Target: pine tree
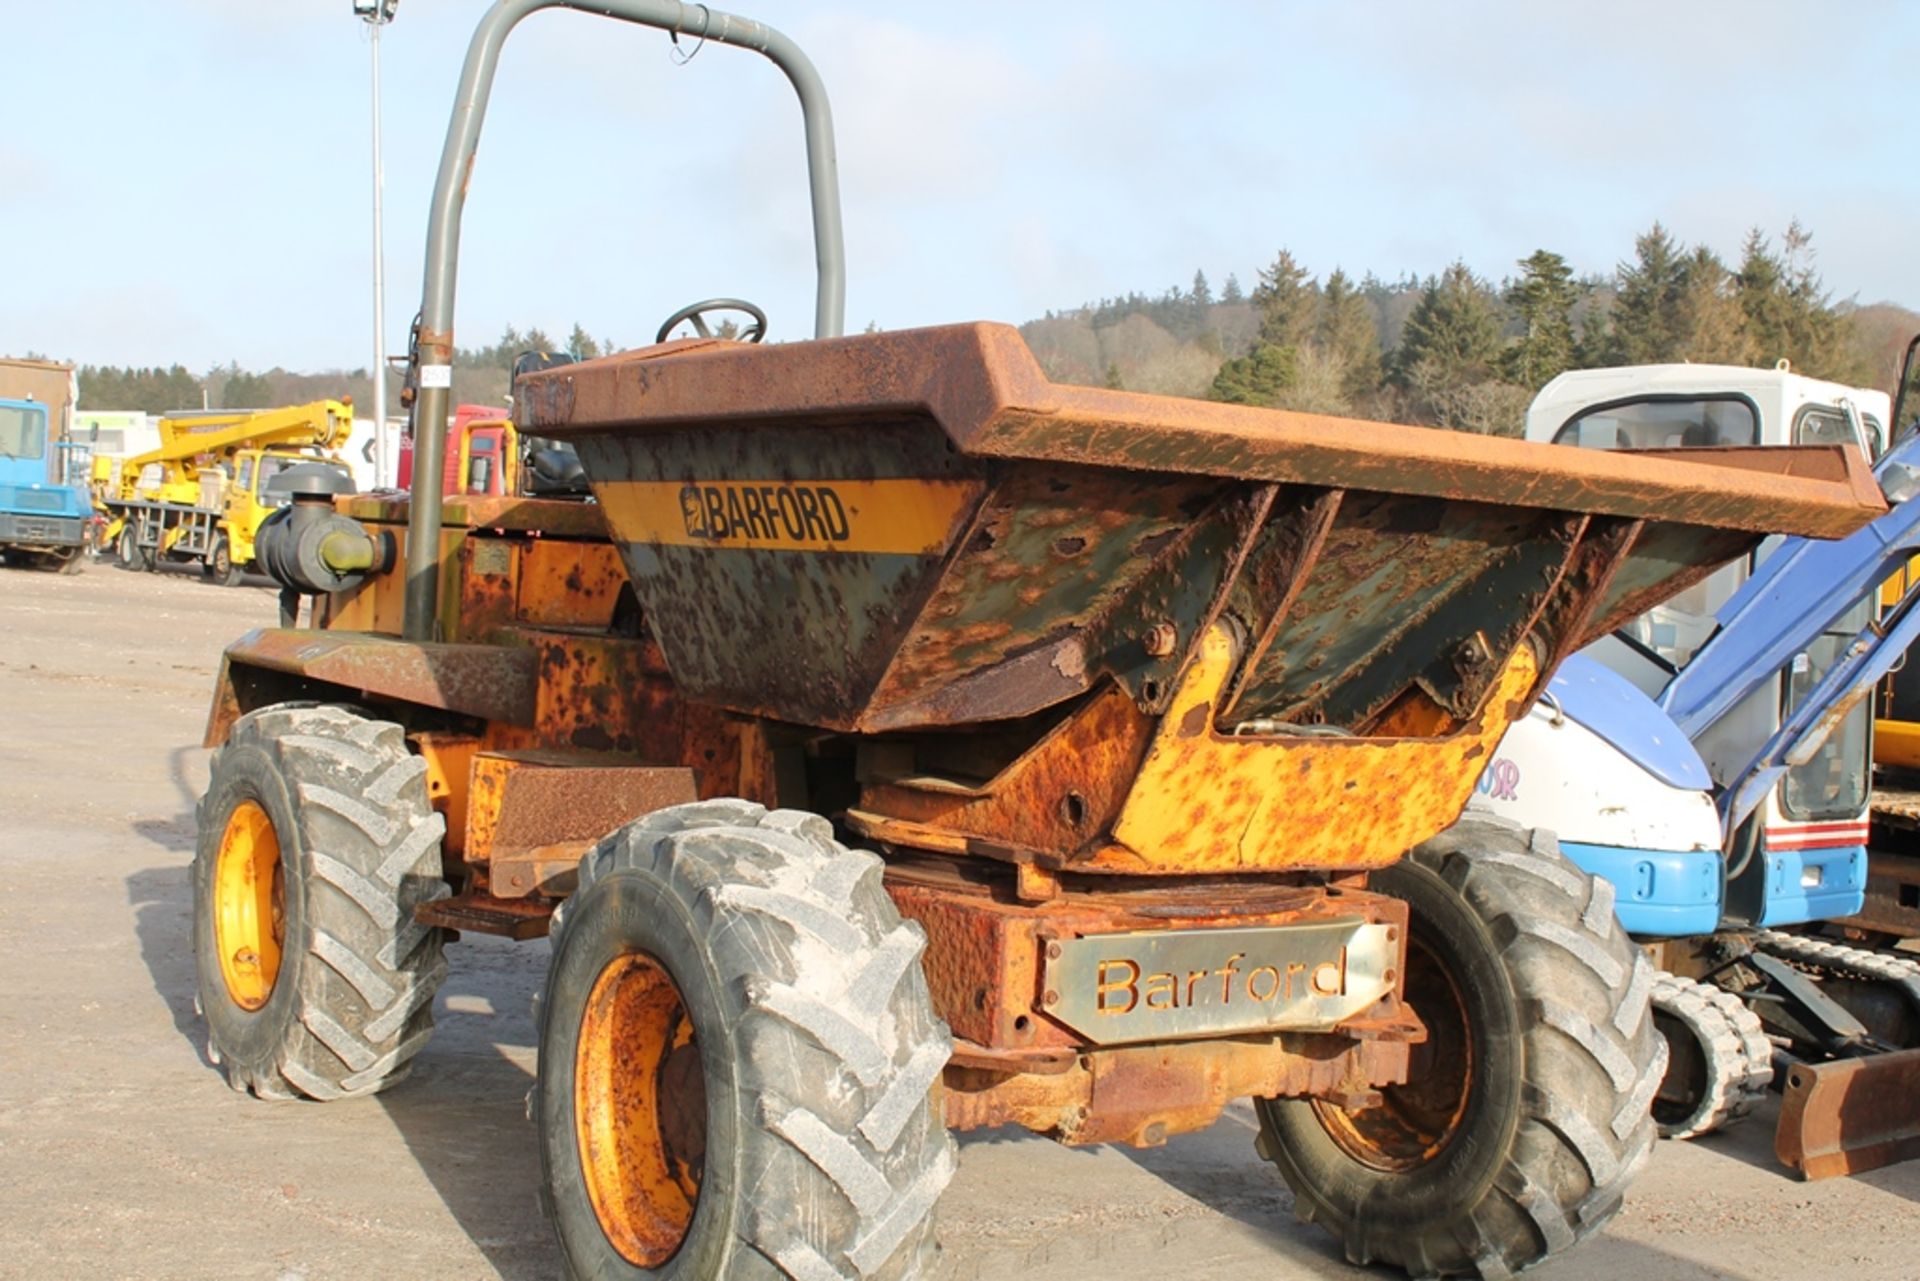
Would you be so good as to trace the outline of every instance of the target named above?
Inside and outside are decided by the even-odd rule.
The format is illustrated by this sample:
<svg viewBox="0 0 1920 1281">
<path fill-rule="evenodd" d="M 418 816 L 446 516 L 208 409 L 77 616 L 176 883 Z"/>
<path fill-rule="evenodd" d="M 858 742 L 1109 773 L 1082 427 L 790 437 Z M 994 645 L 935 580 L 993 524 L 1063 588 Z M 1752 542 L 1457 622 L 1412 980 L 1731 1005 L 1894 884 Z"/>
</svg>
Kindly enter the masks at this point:
<svg viewBox="0 0 1920 1281">
<path fill-rule="evenodd" d="M 1783 235 L 1782 273 L 1789 303 L 1789 349 L 1786 353 L 1796 366 L 1811 375 L 1855 385 L 1870 377 L 1866 362 L 1853 351 L 1853 323 L 1850 316 L 1843 315 L 1832 306 L 1830 296 L 1816 270 L 1811 234 L 1794 218 Z"/>
<path fill-rule="evenodd" d="M 1490 399 L 1482 388 L 1501 385 L 1493 369 L 1500 345 L 1501 322 L 1495 298 L 1458 260 L 1424 290 L 1407 321 L 1393 361 L 1393 382 L 1409 392 L 1416 415 L 1441 426 L 1475 430 L 1508 429 L 1505 419 L 1495 422 L 1483 404 Z M 1510 396 L 1496 401 L 1503 409 Z"/>
<path fill-rule="evenodd" d="M 1292 348 L 1259 343 L 1247 356 L 1228 361 L 1221 367 L 1209 391 L 1210 399 L 1232 403 L 1259 406 L 1273 406 L 1295 380 L 1296 354 Z"/>
<path fill-rule="evenodd" d="M 1735 290 L 1752 359 L 1761 364 L 1770 364 L 1789 355 L 1792 344 L 1793 308 L 1785 278 L 1785 264 L 1773 252 L 1769 241 L 1759 227 L 1751 229 L 1743 246 L 1741 263 L 1735 274 Z"/>
<path fill-rule="evenodd" d="M 1524 327 L 1519 339 L 1503 352 L 1500 365 L 1507 380 L 1534 391 L 1574 364 L 1576 347 L 1571 314 L 1580 293 L 1569 265 L 1563 256 L 1541 249 L 1519 262 L 1523 275 L 1507 287 L 1504 300 Z"/>
<path fill-rule="evenodd" d="M 1196 306 L 1202 308 L 1210 306 L 1213 301 L 1213 297 L 1210 285 L 1203 270 L 1196 270 L 1190 294 L 1190 300 Z"/>
<path fill-rule="evenodd" d="M 235 366 L 220 390 L 219 406 L 229 409 L 257 409 L 273 407 L 273 393 L 271 384 L 267 378 L 261 375 L 241 371 Z"/>
<path fill-rule="evenodd" d="M 1682 358 L 1679 342 L 1679 314 L 1682 283 L 1682 249 L 1659 222 L 1636 240 L 1636 257 L 1632 263 L 1621 263 L 1617 270 L 1617 294 L 1612 312 L 1608 356 L 1610 363 L 1623 364 L 1666 363 Z"/>
<path fill-rule="evenodd" d="M 1338 410 L 1347 413 L 1363 398 L 1379 390 L 1382 366 L 1379 338 L 1372 307 L 1341 269 L 1335 268 L 1322 287 L 1313 343 L 1337 365 L 1339 390 L 1345 403 Z"/>
<path fill-rule="evenodd" d="M 1294 347 L 1310 336 L 1317 300 L 1318 289 L 1288 251 L 1282 249 L 1272 265 L 1260 272 L 1260 283 L 1253 291 L 1252 300 L 1260 316 L 1260 342 L 1279 347 Z"/>
<path fill-rule="evenodd" d="M 603 354 L 599 345 L 577 321 L 573 327 L 567 345 L 567 353 L 576 360 L 585 360 L 594 358 Z"/>
<path fill-rule="evenodd" d="M 1677 311 L 1679 352 L 1687 360 L 1701 363 L 1750 364 L 1754 358 L 1751 343 L 1745 331 L 1743 311 L 1735 292 L 1733 275 L 1711 249 L 1700 245 L 1683 261 Z"/>
<path fill-rule="evenodd" d="M 1244 293 L 1236 274 L 1230 273 L 1224 285 L 1221 300 L 1226 303 L 1239 303 L 1245 300 Z"/>
</svg>

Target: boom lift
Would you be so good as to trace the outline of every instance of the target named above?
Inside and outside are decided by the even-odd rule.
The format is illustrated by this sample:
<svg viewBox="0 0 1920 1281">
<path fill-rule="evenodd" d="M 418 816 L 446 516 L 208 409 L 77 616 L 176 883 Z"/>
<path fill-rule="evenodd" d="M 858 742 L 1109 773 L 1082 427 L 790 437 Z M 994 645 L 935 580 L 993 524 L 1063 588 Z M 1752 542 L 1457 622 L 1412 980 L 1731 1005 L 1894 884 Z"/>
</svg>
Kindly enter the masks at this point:
<svg viewBox="0 0 1920 1281">
<path fill-rule="evenodd" d="M 335 450 L 346 441 L 352 425 L 351 402 L 327 400 L 266 411 L 239 410 L 173 414 L 159 419 L 160 447 L 124 460 L 95 459 L 93 474 L 94 505 L 109 519 L 104 538 L 126 568 L 153 569 L 159 562 L 198 563 L 207 576 L 224 585 L 235 585 L 254 560 L 257 529 L 284 502 L 268 492 L 273 480 L 284 469 L 300 463 L 318 464 L 351 475 Z"/>
<path fill-rule="evenodd" d="M 1653 974 L 1614 919 L 1612 890 L 1562 859 L 1548 834 L 1458 817 L 1491 749 L 1564 656 L 1779 531 L 1842 537 L 1886 509 L 1858 452 L 1830 446 L 1654 460 L 1049 383 L 1014 330 L 985 323 L 842 338 L 844 275 L 830 114 L 818 74 L 784 35 L 733 14 L 658 0 L 499 0 L 471 43 L 437 179 L 413 372 L 416 463 L 412 496 L 334 497 L 331 476 L 290 470 L 291 506 L 262 537 L 263 560 L 286 589 L 313 596 L 312 627 L 254 631 L 227 649 L 207 729 L 216 754 L 194 864 L 196 966 L 211 1048 L 234 1087 L 271 1098 L 341 1099 L 386 1088 L 426 1045 L 448 930 L 553 936 L 532 1110 L 542 1151 L 543 1198 L 572 1276 L 905 1278 L 930 1275 L 933 1207 L 955 1164 L 949 1130 L 1015 1124 L 1069 1143 L 1160 1144 L 1253 1097 L 1263 1154 L 1353 1259 L 1494 1277 L 1561 1251 L 1609 1221 L 1650 1148 L 1662 1049 L 1647 1009 Z M 595 501 L 442 495 L 458 223 L 501 43 L 523 16 L 567 7 L 763 53 L 788 76 L 803 107 L 818 271 L 813 341 L 766 345 L 699 337 L 522 376 L 512 420 L 531 435 L 573 445 Z"/>
</svg>

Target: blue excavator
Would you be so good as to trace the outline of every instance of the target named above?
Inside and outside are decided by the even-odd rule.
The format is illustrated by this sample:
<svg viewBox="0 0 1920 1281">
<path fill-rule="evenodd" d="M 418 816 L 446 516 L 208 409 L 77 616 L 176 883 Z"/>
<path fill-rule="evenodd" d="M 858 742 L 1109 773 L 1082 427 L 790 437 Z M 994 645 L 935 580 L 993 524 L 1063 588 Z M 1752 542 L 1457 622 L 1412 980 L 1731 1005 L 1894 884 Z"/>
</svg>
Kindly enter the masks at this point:
<svg viewBox="0 0 1920 1281">
<path fill-rule="evenodd" d="M 1818 927 L 1860 914 L 1867 891 L 1871 695 L 1920 635 L 1920 578 L 1902 572 L 1920 550 L 1920 428 L 1913 424 L 1878 459 L 1874 469 L 1891 509 L 1841 542 L 1786 538 L 1762 549 L 1738 586 L 1659 609 L 1563 664 L 1540 704 L 1508 733 L 1484 774 L 1471 808 L 1556 833 L 1568 858 L 1613 885 L 1619 919 L 1662 963 L 1653 1003 L 1669 1048 L 1669 1068 L 1654 1110 L 1665 1135 L 1687 1138 L 1721 1128 L 1751 1113 L 1771 1084 L 1783 1093 L 1776 1153 L 1807 1179 L 1849 1173 L 1920 1154 L 1920 954 L 1863 946 Z M 1843 403 L 1856 444 L 1873 450 L 1879 424 Z M 1676 398 L 1657 402 L 1677 422 Z M 1913 347 L 1900 386 L 1911 386 Z M 1907 423 L 1905 398 L 1891 421 Z"/>
</svg>

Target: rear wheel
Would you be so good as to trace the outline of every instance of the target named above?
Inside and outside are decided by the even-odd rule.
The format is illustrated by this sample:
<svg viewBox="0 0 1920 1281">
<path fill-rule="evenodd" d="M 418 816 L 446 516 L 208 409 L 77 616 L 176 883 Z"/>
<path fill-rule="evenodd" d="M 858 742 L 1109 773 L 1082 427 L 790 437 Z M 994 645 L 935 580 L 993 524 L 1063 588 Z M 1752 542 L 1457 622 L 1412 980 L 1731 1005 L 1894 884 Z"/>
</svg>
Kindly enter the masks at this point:
<svg viewBox="0 0 1920 1281">
<path fill-rule="evenodd" d="M 131 521 L 123 525 L 116 543 L 116 556 L 121 568 L 137 571 L 152 570 L 155 565 L 154 554 L 149 550 L 141 547 L 138 542 L 137 524 Z"/>
<path fill-rule="evenodd" d="M 439 853 L 444 820 L 428 805 L 424 761 L 408 752 L 401 727 L 343 707 L 284 705 L 259 710 L 237 720 L 213 763 L 209 788 L 199 808 L 200 836 L 193 868 L 194 931 L 199 1004 L 209 1029 L 209 1051 L 235 1089 L 270 1098 L 336 1099 L 372 1093 L 400 1082 L 432 1031 L 431 999 L 445 973 L 441 931 L 416 924 L 414 907 L 446 894 Z"/>
<path fill-rule="evenodd" d="M 1409 903 L 1407 999 L 1429 1028 L 1428 1042 L 1414 1048 L 1408 1084 L 1384 1089 L 1379 1106 L 1350 1110 L 1317 1100 L 1261 1100 L 1261 1152 L 1276 1163 L 1295 1196 L 1295 1212 L 1340 1236 L 1351 1261 L 1398 1264 L 1418 1277 L 1471 1273 L 1501 1278 L 1568 1248 L 1609 1221 L 1650 1150 L 1655 1132 L 1649 1109 L 1660 1081 L 1664 1047 L 1648 1014 L 1653 971 L 1617 924 L 1611 884 L 1587 876 L 1562 857 L 1550 836 L 1473 815 L 1372 878 L 1373 887 Z"/>
<path fill-rule="evenodd" d="M 534 1101 L 543 1161 L 543 1196 L 571 1276 L 599 1278 L 853 1278 L 897 1281 L 929 1275 L 935 1257 L 930 1211 L 954 1168 L 953 1146 L 943 1126 L 938 1079 L 952 1048 L 946 1026 L 934 1015 L 918 960 L 925 938 L 917 924 L 902 922 L 880 883 L 880 860 L 839 846 L 824 818 L 736 801 L 709 801 L 649 814 L 603 842 L 582 862 L 579 889 L 554 916 L 554 954 L 542 1002 L 539 1070 Z"/>
</svg>

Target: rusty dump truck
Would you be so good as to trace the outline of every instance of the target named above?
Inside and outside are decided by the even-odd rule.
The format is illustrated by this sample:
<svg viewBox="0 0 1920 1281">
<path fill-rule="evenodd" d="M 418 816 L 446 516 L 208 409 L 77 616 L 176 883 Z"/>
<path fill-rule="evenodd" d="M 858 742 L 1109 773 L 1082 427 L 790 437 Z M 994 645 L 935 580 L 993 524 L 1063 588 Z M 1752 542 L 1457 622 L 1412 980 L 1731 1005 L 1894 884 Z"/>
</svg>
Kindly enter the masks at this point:
<svg viewBox="0 0 1920 1281">
<path fill-rule="evenodd" d="M 261 531 L 261 561 L 285 588 L 286 627 L 252 632 L 227 648 L 206 734 L 215 754 L 193 868 L 198 985 L 212 1052 L 234 1088 L 268 1098 L 342 1100 L 395 1085 L 430 1037 L 433 996 L 457 932 L 552 938 L 532 1111 L 543 1158 L 542 1196 L 572 1276 L 910 1279 L 930 1274 L 936 1200 L 956 1166 L 951 1131 L 1013 1124 L 1067 1143 L 1159 1144 L 1256 1099 L 1260 1153 L 1349 1256 L 1431 1274 L 1505 1275 L 1566 1248 L 1607 1222 L 1648 1153 L 1663 1051 L 1647 1011 L 1651 971 L 1616 922 L 1610 888 L 1561 858 L 1550 835 L 1459 816 L 1494 745 L 1566 654 L 1780 530 L 1838 537 L 1886 508 L 1853 448 L 1604 453 L 1049 383 L 1014 330 L 986 323 L 842 338 L 843 271 L 828 100 L 800 50 L 760 23 L 660 0 L 499 0 L 473 37 L 438 177 L 416 354 L 416 423 L 446 421 L 459 213 L 500 46 L 519 18 L 544 6 L 581 9 L 765 54 L 800 93 L 820 278 L 812 340 L 763 345 L 697 337 L 526 375 L 513 414 L 533 449 L 574 450 L 592 498 L 442 496 L 443 432 L 420 431 L 412 496 L 334 496 L 325 471 L 284 473 L 292 505 Z"/>
</svg>

